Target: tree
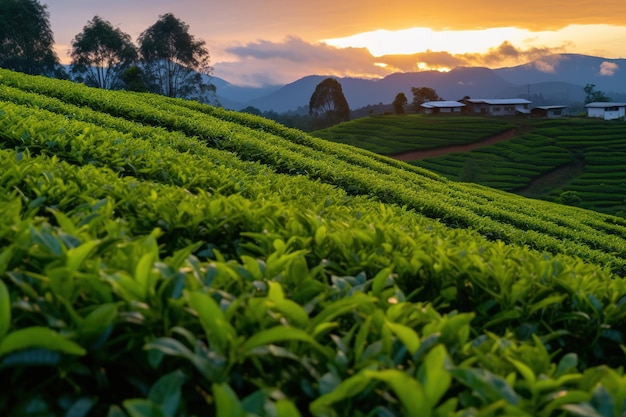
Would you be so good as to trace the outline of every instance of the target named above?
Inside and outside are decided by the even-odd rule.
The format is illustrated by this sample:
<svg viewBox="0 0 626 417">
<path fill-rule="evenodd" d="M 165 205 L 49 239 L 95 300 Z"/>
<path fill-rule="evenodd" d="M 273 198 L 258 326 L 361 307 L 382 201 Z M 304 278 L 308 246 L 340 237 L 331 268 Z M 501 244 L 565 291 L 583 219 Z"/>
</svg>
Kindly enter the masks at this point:
<svg viewBox="0 0 626 417">
<path fill-rule="evenodd" d="M 142 70 L 138 65 L 132 65 L 126 69 L 122 75 L 121 78 L 124 84 L 124 88 L 130 91 L 143 92 L 147 91 L 144 80 L 144 74 Z"/>
<path fill-rule="evenodd" d="M 438 95 L 434 89 L 427 87 L 412 87 L 411 90 L 412 90 L 413 98 L 412 105 L 415 111 L 418 112 L 421 110 L 421 104 L 431 101 L 437 101 L 441 99 Z"/>
<path fill-rule="evenodd" d="M 137 60 L 137 51 L 129 35 L 123 32 L 118 28 L 114 28 L 110 23 L 96 15 L 73 40 L 71 54 L 72 62 L 71 71 L 79 75 L 87 85 L 107 89 L 121 88 L 124 84 L 122 79 L 124 72 Z"/>
<path fill-rule="evenodd" d="M 335 79 L 331 78 L 327 78 L 321 82 L 316 86 L 315 90 L 310 99 L 309 108 L 309 115 L 314 117 L 316 125 L 321 128 L 334 125 L 350 119 L 350 109 L 342 90 L 341 84 Z"/>
<path fill-rule="evenodd" d="M 595 84 L 585 84 L 584 91 L 586 95 L 585 104 L 588 104 L 592 102 L 607 102 L 611 100 L 610 98 L 606 96 L 604 92 L 600 91 L 595 91 Z"/>
<path fill-rule="evenodd" d="M 153 92 L 171 97 L 191 98 L 203 101 L 214 101 L 215 87 L 210 80 L 212 69 L 209 64 L 210 56 L 203 40 L 198 40 L 189 33 L 189 26 L 169 13 L 160 16 L 157 22 L 141 33 L 138 39 L 140 55 L 148 89 Z"/>
<path fill-rule="evenodd" d="M 59 63 L 59 59 L 53 49 L 54 41 L 46 5 L 42 5 L 36 0 L 0 0 L 0 67 L 29 74 L 61 77 L 65 75 Z"/>
<path fill-rule="evenodd" d="M 396 114 L 404 114 L 405 112 L 405 107 L 408 102 L 406 95 L 402 92 L 401 92 L 396 95 L 396 96 L 393 102 L 392 103 L 394 110 Z"/>
</svg>

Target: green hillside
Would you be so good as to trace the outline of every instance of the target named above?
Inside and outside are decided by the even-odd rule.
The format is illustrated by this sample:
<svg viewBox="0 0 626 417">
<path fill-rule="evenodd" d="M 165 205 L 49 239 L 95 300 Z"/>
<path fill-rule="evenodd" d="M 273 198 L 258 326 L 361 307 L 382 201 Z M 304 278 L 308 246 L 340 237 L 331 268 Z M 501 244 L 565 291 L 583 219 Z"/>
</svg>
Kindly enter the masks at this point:
<svg viewBox="0 0 626 417">
<path fill-rule="evenodd" d="M 346 122 L 321 130 L 315 131 L 313 135 L 335 142 L 356 146 L 377 153 L 385 155 L 391 155 L 409 151 L 430 149 L 444 146 L 461 145 L 478 141 L 488 136 L 496 134 L 515 128 L 516 124 L 507 119 L 467 116 L 449 117 L 432 117 L 415 114 L 389 115 L 360 118 Z"/>
<path fill-rule="evenodd" d="M 436 117 L 409 115 L 363 118 L 313 133 L 317 136 L 336 142 L 346 143 L 386 155 L 394 155 L 409 151 L 419 151 L 474 143 L 507 129 L 516 129 L 515 138 L 465 151 L 451 152 L 442 156 L 420 158 L 410 162 L 456 181 L 471 182 L 529 197 L 567 204 L 624 217 L 626 210 L 626 171 L 624 165 L 626 158 L 626 126 L 623 121 L 607 121 L 587 118 L 545 119 L 474 117 Z"/>
<path fill-rule="evenodd" d="M 254 116 L 155 95 L 97 90 L 75 84 L 0 70 L 0 375 L 5 384 L 0 393 L 0 414 L 4 416 L 421 416 L 612 416 L 626 413 L 625 341 L 626 325 L 626 222 L 622 218 L 522 197 L 476 185 L 451 181 L 431 172 L 360 149 L 326 141 Z"/>
</svg>

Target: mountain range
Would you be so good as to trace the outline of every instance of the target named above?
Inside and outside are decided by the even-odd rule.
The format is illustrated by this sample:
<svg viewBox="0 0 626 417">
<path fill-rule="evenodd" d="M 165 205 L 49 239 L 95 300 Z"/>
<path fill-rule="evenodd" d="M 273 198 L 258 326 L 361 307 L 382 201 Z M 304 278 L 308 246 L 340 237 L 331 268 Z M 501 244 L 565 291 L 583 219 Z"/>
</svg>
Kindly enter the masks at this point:
<svg viewBox="0 0 626 417">
<path fill-rule="evenodd" d="M 626 101 L 626 59 L 613 59 L 577 54 L 554 54 L 522 65 L 492 69 L 481 67 L 457 67 L 448 72 L 428 71 L 392 74 L 380 79 L 345 78 L 335 77 L 340 83 L 351 110 L 371 105 L 391 103 L 398 92 L 403 92 L 411 102 L 412 96 L 411 87 L 429 87 L 435 89 L 439 96 L 447 100 L 457 100 L 467 96 L 474 98 L 499 98 L 522 97 L 530 99 L 536 105 L 563 104 L 582 107 L 585 98 L 584 87 L 588 84 L 594 84 L 596 90 L 604 92 L 612 101 Z M 328 76 L 320 75 L 310 75 L 288 84 L 265 87 L 247 87 L 234 85 L 223 79 L 214 76 L 213 81 L 217 88 L 218 99 L 223 106 L 229 109 L 239 110 L 251 106 L 263 111 L 288 112 L 308 107 L 309 100 L 316 86 Z"/>
</svg>

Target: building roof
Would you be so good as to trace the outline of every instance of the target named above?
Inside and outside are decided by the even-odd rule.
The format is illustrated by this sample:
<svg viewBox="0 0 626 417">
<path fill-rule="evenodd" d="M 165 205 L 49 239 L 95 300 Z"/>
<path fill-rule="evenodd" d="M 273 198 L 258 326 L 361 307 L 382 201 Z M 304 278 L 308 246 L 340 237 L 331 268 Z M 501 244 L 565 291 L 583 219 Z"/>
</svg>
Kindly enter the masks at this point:
<svg viewBox="0 0 626 417">
<path fill-rule="evenodd" d="M 548 110 L 555 109 L 563 109 L 569 107 L 566 105 L 547 105 L 543 106 L 537 106 L 536 109 Z"/>
<path fill-rule="evenodd" d="M 467 99 L 467 101 L 475 104 L 479 104 L 484 103 L 482 104 L 497 105 L 506 105 L 525 104 L 529 104 L 532 102 L 525 99 L 519 98 L 506 98 L 502 99 Z"/>
<path fill-rule="evenodd" d="M 591 102 L 593 103 L 589 103 L 584 107 L 591 108 L 598 108 L 617 107 L 625 107 L 626 103 L 614 102 Z"/>
<path fill-rule="evenodd" d="M 422 104 L 421 103 L 421 107 L 428 108 L 451 108 L 462 107 L 466 105 L 457 101 L 429 101 L 431 102 L 426 102 Z"/>
</svg>

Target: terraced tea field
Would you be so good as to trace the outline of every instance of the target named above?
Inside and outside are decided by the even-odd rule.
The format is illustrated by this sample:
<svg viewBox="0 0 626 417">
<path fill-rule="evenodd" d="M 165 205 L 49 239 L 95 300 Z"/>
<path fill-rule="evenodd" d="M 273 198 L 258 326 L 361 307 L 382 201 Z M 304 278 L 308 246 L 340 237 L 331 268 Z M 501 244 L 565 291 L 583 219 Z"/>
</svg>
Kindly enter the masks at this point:
<svg viewBox="0 0 626 417">
<path fill-rule="evenodd" d="M 533 198 L 568 204 L 607 213 L 623 216 L 626 211 L 626 126 L 623 121 L 607 121 L 583 118 L 571 118 L 555 120 L 543 120 L 520 118 L 448 117 L 431 117 L 414 115 L 410 117 L 394 116 L 359 119 L 314 134 L 327 139 L 350 144 L 407 161 L 456 181 L 471 182 Z M 432 130 L 431 125 L 438 126 L 439 131 Z M 503 133 L 498 129 L 508 127 Z"/>
<path fill-rule="evenodd" d="M 624 215 L 626 211 L 626 133 L 625 122 L 582 119 L 571 119 L 534 121 L 531 132 L 517 136 L 511 140 L 463 153 L 453 154 L 414 162 L 417 166 L 425 167 L 455 180 L 476 182 L 486 186 L 514 192 L 530 197 L 562 202 L 562 194 L 566 193 L 578 197 L 569 203 L 581 207 L 614 214 Z"/>
<path fill-rule="evenodd" d="M 483 186 L 452 181 L 433 172 L 354 147 L 329 142 L 260 118 L 192 102 L 145 94 L 96 90 L 75 84 L 0 70 L 0 378 L 0 415 L 9 416 L 187 417 L 204 415 L 260 417 L 337 416 L 622 416 L 626 411 L 626 379 L 623 368 L 626 357 L 626 222 L 623 218 L 522 197 Z"/>
</svg>

